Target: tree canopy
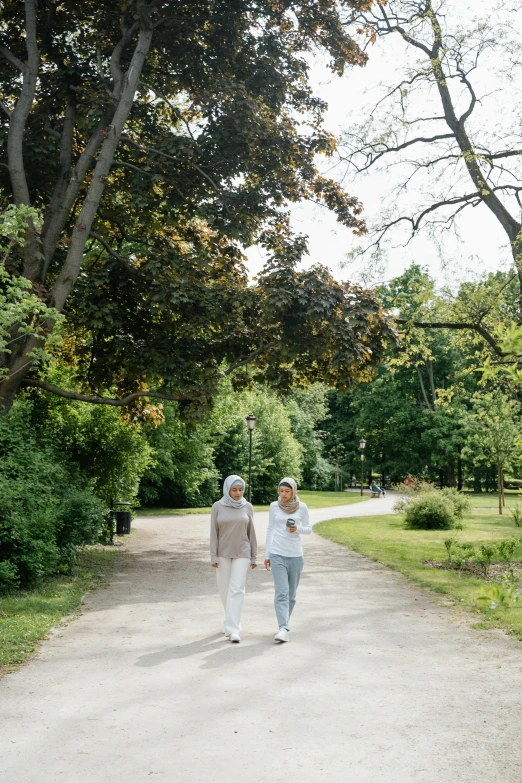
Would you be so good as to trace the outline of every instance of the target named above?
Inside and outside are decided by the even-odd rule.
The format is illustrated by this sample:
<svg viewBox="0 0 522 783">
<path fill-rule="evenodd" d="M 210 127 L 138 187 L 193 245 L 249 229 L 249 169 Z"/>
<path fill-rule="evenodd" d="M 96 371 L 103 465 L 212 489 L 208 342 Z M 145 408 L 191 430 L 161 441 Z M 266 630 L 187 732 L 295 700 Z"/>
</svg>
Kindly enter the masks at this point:
<svg viewBox="0 0 522 783">
<path fill-rule="evenodd" d="M 5 266 L 13 278 L 24 276 L 50 313 L 39 316 L 38 330 L 51 334 L 56 312 L 65 314 L 63 359 L 71 369 L 68 395 L 80 384 L 84 398 L 99 403 L 107 392 L 130 399 L 152 388 L 159 394 L 196 401 L 211 396 L 221 374 L 252 361 L 267 380 L 280 387 L 313 372 L 316 378 L 346 386 L 369 373 L 393 332 L 374 294 L 349 285 L 340 285 L 321 267 L 298 273 L 296 266 L 306 250 L 306 238 L 291 233 L 288 204 L 309 198 L 336 212 L 337 219 L 357 232 L 365 231 L 359 201 L 317 171 L 316 155 L 332 153 L 336 140 L 323 128 L 324 103 L 310 90 L 306 53 L 319 47 L 330 55 L 333 73 L 366 61 L 352 33 L 355 15 L 370 6 L 367 0 L 307 3 L 295 1 L 247 3 L 237 0 L 156 3 L 139 0 L 99 6 L 92 3 L 8 2 L 0 24 L 3 150 L 8 164 L 0 172 L 3 203 L 35 208 L 44 217 L 41 229 L 30 214 L 24 241 L 14 247 Z M 3 372 L 0 397 L 8 407 L 20 385 L 39 385 L 60 394 L 60 388 L 30 371 L 43 344 L 42 333 L 23 334 L 23 320 L 10 326 L 10 348 L 0 355 Z M 241 249 L 255 242 L 266 248 L 270 260 L 257 285 L 249 286 Z"/>
</svg>

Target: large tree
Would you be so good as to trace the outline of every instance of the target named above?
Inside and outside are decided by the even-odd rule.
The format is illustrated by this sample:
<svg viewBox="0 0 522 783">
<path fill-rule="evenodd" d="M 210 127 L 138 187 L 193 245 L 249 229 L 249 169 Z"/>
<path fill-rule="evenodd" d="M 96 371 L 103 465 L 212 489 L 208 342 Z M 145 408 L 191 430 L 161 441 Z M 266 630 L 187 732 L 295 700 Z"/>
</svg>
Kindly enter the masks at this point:
<svg viewBox="0 0 522 783">
<path fill-rule="evenodd" d="M 515 320 L 522 323 L 522 226 L 520 217 L 522 186 L 522 150 L 519 113 L 513 91 L 520 74 L 520 38 L 515 18 L 516 4 L 491 2 L 489 15 L 472 12 L 456 0 L 392 0 L 374 3 L 370 12 L 363 11 L 359 17 L 378 44 L 394 46 L 397 64 L 386 76 L 379 99 L 361 122 L 349 129 L 344 140 L 343 157 L 355 174 L 386 171 L 390 201 L 370 227 L 371 246 L 377 254 L 388 242 L 405 243 L 423 230 L 436 240 L 459 228 L 462 212 L 474 209 L 486 221 L 492 218 L 501 229 L 509 245 L 513 262 L 513 277 L 518 280 L 518 306 Z M 458 318 L 420 323 L 415 326 L 475 330 L 498 359 L 504 352 L 496 333 L 485 322 L 491 303 L 475 302 L 468 312 L 462 307 Z"/>
<path fill-rule="evenodd" d="M 29 334 L 24 321 L 11 324 L 7 350 L 0 354 L 0 400 L 7 409 L 21 385 L 42 386 L 50 391 L 96 402 L 125 403 L 155 388 L 156 396 L 193 399 L 209 398 L 221 375 L 252 361 L 272 383 L 282 385 L 310 374 L 344 385 L 366 376 L 379 357 L 390 326 L 373 294 L 338 284 L 320 267 L 300 274 L 295 268 L 306 248 L 305 238 L 293 236 L 289 228 L 288 203 L 310 198 L 335 211 L 339 220 L 361 233 L 360 203 L 318 172 L 314 157 L 333 152 L 335 141 L 322 126 L 325 104 L 310 91 L 304 54 L 318 46 L 329 53 L 334 73 L 366 60 L 350 33 L 349 19 L 370 6 L 369 0 L 330 2 L 215 0 L 137 0 L 99 5 L 88 0 L 72 4 L 6 0 L 0 27 L 4 165 L 0 170 L 3 201 L 36 208 L 44 215 L 41 230 L 30 215 L 25 240 L 14 244 L 6 265 L 12 277 L 24 276 L 50 311 Z M 63 358 L 71 364 L 82 392 L 61 389 L 34 374 L 45 334 L 53 330 L 57 312 L 65 315 Z M 240 250 L 256 241 L 268 249 L 270 262 L 256 288 L 249 286 Z M 101 398 L 108 389 L 117 399 Z"/>
</svg>

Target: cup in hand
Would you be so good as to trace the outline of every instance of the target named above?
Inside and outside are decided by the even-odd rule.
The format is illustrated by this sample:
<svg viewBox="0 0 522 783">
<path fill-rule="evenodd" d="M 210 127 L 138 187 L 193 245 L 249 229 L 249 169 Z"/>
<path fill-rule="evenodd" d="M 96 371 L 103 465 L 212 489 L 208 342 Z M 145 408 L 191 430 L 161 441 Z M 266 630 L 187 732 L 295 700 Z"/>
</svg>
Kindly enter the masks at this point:
<svg viewBox="0 0 522 783">
<path fill-rule="evenodd" d="M 289 528 L 294 527 L 296 524 L 295 520 L 291 518 L 288 518 L 286 522 L 286 527 Z"/>
</svg>

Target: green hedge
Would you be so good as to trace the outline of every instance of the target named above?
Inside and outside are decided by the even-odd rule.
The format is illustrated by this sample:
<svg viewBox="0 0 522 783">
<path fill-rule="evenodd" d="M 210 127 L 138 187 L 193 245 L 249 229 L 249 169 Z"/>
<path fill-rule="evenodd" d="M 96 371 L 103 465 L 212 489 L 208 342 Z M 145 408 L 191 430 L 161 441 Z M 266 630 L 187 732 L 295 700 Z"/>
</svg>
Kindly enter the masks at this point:
<svg viewBox="0 0 522 783">
<path fill-rule="evenodd" d="M 8 416 L 0 418 L 0 592 L 29 586 L 39 579 L 56 572 L 66 572 L 75 558 L 77 547 L 97 542 L 108 514 L 101 501 L 94 494 L 75 466 L 62 457 L 56 449 L 34 437 L 31 425 L 31 403 L 25 402 L 16 405 Z"/>
</svg>

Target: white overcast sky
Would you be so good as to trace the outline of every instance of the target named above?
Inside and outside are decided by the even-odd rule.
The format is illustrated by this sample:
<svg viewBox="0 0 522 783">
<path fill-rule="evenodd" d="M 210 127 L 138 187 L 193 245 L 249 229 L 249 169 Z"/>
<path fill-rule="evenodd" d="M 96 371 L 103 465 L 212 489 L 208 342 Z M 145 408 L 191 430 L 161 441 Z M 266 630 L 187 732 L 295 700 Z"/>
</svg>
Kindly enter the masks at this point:
<svg viewBox="0 0 522 783">
<path fill-rule="evenodd" d="M 462 279 L 469 279 L 486 271 L 509 267 L 510 255 L 505 236 L 497 222 L 484 207 L 465 211 L 459 223 L 460 239 L 447 240 L 445 244 L 445 264 L 442 264 L 436 244 L 425 235 L 419 236 L 406 247 L 388 248 L 388 264 L 379 277 L 384 280 L 397 276 L 414 261 L 426 267 L 441 285 L 450 285 L 453 289 Z M 329 107 L 325 124 L 328 130 L 338 135 L 351 123 L 363 121 L 366 107 L 382 94 L 381 82 L 394 83 L 398 65 L 405 65 L 411 52 L 405 51 L 398 37 L 392 36 L 384 41 L 378 41 L 371 49 L 369 63 L 363 68 L 354 68 L 342 78 L 333 77 L 326 67 L 326 61 L 314 61 L 311 71 L 311 79 L 317 94 L 327 101 Z M 292 217 L 295 230 L 309 235 L 309 255 L 304 262 L 305 266 L 318 262 L 329 267 L 337 279 L 354 279 L 363 270 L 359 261 L 359 269 L 341 266 L 348 252 L 363 242 L 349 230 L 338 224 L 333 215 L 327 209 L 310 204 L 293 206 Z M 363 202 L 366 218 L 378 214 L 382 196 L 389 195 L 393 175 L 384 176 L 376 173 L 346 184 L 347 190 L 355 195 Z M 459 13 L 466 12 L 468 19 L 476 14 L 493 14 L 498 0 L 448 0 L 448 6 L 457 7 Z M 247 252 L 250 275 L 255 276 L 263 267 L 263 256 L 260 248 L 252 247 Z M 496 93 L 495 78 L 483 70 L 476 77 L 485 93 Z M 493 99 L 484 103 L 482 110 L 495 115 L 498 110 Z M 521 85 L 514 85 L 518 107 L 522 104 Z M 518 22 L 522 24 L 522 12 L 518 12 Z M 371 282 L 380 282 L 376 277 Z"/>
</svg>

